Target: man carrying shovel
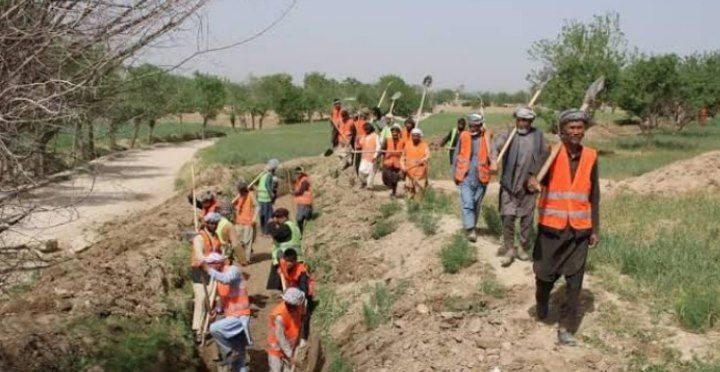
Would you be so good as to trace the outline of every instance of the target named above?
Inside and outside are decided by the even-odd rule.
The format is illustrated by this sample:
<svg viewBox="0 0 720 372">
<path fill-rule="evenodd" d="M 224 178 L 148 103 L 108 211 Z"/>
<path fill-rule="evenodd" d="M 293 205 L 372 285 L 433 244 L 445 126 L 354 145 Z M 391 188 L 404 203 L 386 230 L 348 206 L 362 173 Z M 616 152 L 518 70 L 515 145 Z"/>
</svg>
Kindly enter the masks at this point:
<svg viewBox="0 0 720 372">
<path fill-rule="evenodd" d="M 521 260 L 529 260 L 530 238 L 532 230 L 536 196 L 535 192 L 528 189 L 527 184 L 530 174 L 537 174 L 547 153 L 542 131 L 532 125 L 536 115 L 529 106 L 518 106 L 513 113 L 515 120 L 515 133 L 501 161 L 502 170 L 500 176 L 500 212 L 503 228 L 503 244 L 498 251 L 502 266 L 509 266 L 516 257 Z M 493 171 L 497 169 L 498 155 L 510 135 L 510 130 L 506 130 L 497 136 L 492 149 L 491 158 Z M 518 250 L 515 245 L 515 228 L 517 219 L 520 219 L 520 245 Z"/>
<path fill-rule="evenodd" d="M 559 321 L 558 340 L 561 345 L 576 345 L 577 343 L 572 333 L 577 329 L 580 296 L 589 247 L 595 246 L 599 241 L 599 206 L 600 192 L 596 151 L 581 144 L 587 126 L 590 120 L 588 114 L 583 110 L 571 109 L 560 113 L 559 124 L 561 142 L 554 158 L 550 157 L 549 171 L 543 180 L 543 170 L 536 176 L 530 176 L 527 186 L 536 191 L 542 190 L 538 204 L 539 226 L 533 254 L 533 268 L 536 278 L 536 307 L 537 317 L 542 320 L 548 317 L 550 295 L 555 282 L 563 275 L 566 283 L 565 300 Z"/>
</svg>

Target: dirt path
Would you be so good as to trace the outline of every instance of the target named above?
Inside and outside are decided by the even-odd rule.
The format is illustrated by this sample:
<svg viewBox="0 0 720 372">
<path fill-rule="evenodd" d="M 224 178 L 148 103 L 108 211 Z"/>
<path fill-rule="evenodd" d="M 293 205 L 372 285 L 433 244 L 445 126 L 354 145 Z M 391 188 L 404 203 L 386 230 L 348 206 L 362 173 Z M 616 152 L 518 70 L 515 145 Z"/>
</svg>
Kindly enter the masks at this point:
<svg viewBox="0 0 720 372">
<path fill-rule="evenodd" d="M 184 163 L 191 159 L 197 150 L 212 144 L 212 141 L 193 141 L 178 145 L 159 145 L 151 149 L 122 152 L 91 163 L 94 168 L 92 172 L 77 175 L 68 180 L 48 185 L 23 195 L 20 202 L 24 205 L 35 205 L 38 210 L 7 234 L 6 242 L 11 245 L 57 239 L 61 250 L 80 251 L 98 241 L 100 237 L 96 232 L 97 228 L 107 221 L 156 206 L 174 194 L 175 187 L 174 183 L 176 175 Z"/>
</svg>

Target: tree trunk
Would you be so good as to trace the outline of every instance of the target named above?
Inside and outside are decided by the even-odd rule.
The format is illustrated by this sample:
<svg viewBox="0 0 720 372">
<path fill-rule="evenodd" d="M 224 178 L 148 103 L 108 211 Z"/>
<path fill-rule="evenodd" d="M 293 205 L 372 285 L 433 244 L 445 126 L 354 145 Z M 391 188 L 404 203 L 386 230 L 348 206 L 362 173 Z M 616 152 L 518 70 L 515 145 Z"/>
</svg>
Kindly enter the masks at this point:
<svg viewBox="0 0 720 372">
<path fill-rule="evenodd" d="M 47 148 L 49 142 L 59 133 L 60 127 L 51 127 L 50 129 L 45 131 L 41 134 L 37 140 L 38 151 L 37 152 L 37 160 L 35 173 L 39 176 L 43 176 L 46 172 L 47 164 L 46 160 L 50 158 L 50 154 Z"/>
<path fill-rule="evenodd" d="M 153 118 L 148 121 L 149 130 L 148 133 L 148 138 L 147 140 L 148 144 L 152 144 L 154 143 L 154 139 L 153 134 L 154 136 L 154 131 L 156 123 L 156 119 Z"/>
<path fill-rule="evenodd" d="M 235 114 L 236 113 L 231 113 L 230 118 L 231 126 L 234 131 L 236 128 L 236 122 L 237 118 Z"/>
<path fill-rule="evenodd" d="M 203 116 L 203 121 L 201 129 L 201 139 L 204 140 L 205 140 L 206 128 L 208 121 L 208 116 Z"/>
<path fill-rule="evenodd" d="M 255 120 L 255 116 L 254 114 L 250 114 L 251 116 L 252 130 L 254 131 L 256 128 Z"/>
<path fill-rule="evenodd" d="M 265 119 L 265 114 L 261 114 L 259 118 L 258 127 L 259 130 L 262 130 L 263 123 L 264 117 Z"/>
<path fill-rule="evenodd" d="M 111 121 L 108 125 L 108 133 L 109 145 L 110 151 L 115 151 L 118 149 L 116 136 L 119 123 L 115 121 Z"/>
<path fill-rule="evenodd" d="M 182 124 L 183 122 L 183 115 L 184 114 L 180 113 L 178 115 L 177 113 L 179 123 Z"/>
<path fill-rule="evenodd" d="M 82 132 L 83 126 L 82 121 L 77 120 L 75 124 L 74 132 L 73 137 L 73 147 L 72 152 L 75 159 L 81 158 L 83 151 L 84 153 L 83 138 Z"/>
<path fill-rule="evenodd" d="M 86 123 L 87 137 L 86 148 L 87 150 L 85 156 L 86 160 L 94 159 L 96 156 L 95 142 L 94 133 L 94 122 L 91 120 Z"/>
<path fill-rule="evenodd" d="M 130 148 L 134 148 L 138 137 L 140 128 L 141 120 L 138 118 L 134 118 L 133 121 L 134 126 L 132 140 L 131 138 Z"/>
</svg>

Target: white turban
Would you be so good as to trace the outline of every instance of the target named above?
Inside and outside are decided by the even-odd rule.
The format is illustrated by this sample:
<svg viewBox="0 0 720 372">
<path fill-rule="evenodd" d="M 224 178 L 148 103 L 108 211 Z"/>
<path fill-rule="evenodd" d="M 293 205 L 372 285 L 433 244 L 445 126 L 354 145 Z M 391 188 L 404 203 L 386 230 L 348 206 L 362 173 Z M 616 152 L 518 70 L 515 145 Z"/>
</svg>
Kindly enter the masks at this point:
<svg viewBox="0 0 720 372">
<path fill-rule="evenodd" d="M 293 287 L 289 287 L 284 293 L 282 299 L 287 303 L 291 305 L 301 305 L 305 300 L 305 294 L 300 289 Z"/>
<path fill-rule="evenodd" d="M 536 116 L 535 112 L 530 108 L 526 106 L 517 106 L 513 114 L 515 118 L 530 120 L 534 120 Z"/>
<path fill-rule="evenodd" d="M 226 258 L 222 255 L 216 252 L 212 252 L 203 258 L 203 263 L 207 264 L 211 264 L 224 263 Z"/>
<path fill-rule="evenodd" d="M 421 129 L 417 128 L 413 128 L 411 131 L 411 135 L 418 135 L 422 137 L 423 135 L 423 133 Z"/>
<path fill-rule="evenodd" d="M 475 113 L 473 113 L 468 116 L 468 121 L 470 124 L 477 123 L 482 124 L 484 123 L 484 119 L 483 115 Z"/>
<path fill-rule="evenodd" d="M 203 219 L 206 222 L 211 223 L 215 223 L 219 222 L 222 217 L 219 213 L 213 212 L 209 212 L 211 213 L 206 214 Z"/>
<path fill-rule="evenodd" d="M 266 170 L 271 171 L 277 169 L 279 165 L 279 160 L 275 159 L 270 159 L 267 164 L 266 166 Z"/>
</svg>

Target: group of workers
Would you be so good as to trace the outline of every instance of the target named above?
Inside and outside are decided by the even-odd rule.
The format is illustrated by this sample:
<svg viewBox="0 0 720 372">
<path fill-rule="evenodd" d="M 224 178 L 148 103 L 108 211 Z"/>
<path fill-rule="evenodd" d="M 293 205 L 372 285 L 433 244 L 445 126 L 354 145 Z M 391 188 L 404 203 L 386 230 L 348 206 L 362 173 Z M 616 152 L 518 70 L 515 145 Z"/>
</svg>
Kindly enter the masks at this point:
<svg viewBox="0 0 720 372">
<path fill-rule="evenodd" d="M 369 121 L 370 111 L 366 109 L 357 110 L 352 116 L 343 106 L 339 99 L 334 99 L 331 115 L 332 138 L 331 142 L 335 153 L 340 160 L 339 165 L 341 171 L 353 166 L 361 188 L 373 188 L 378 162 L 381 166 L 382 183 L 391 190 L 391 197 L 397 196 L 397 188 L 400 181 L 404 180 L 406 197 L 421 198 L 428 185 L 428 175 L 430 152 L 430 147 L 424 139 L 422 130 L 416 127 L 416 121 L 411 117 L 404 120 L 404 125 L 393 123 L 394 119 L 393 114 L 383 115 L 378 107 L 374 108 L 372 121 Z"/>
<path fill-rule="evenodd" d="M 576 109 L 565 110 L 559 116 L 557 125 L 561 141 L 556 146 L 557 151 L 550 151 L 541 130 L 533 125 L 536 115 L 531 107 L 520 105 L 513 111 L 514 129 L 503 130 L 496 137 L 485 125 L 484 115 L 475 113 L 460 119 L 444 138 L 432 144 L 433 148 L 443 147 L 447 150 L 452 176 L 459 192 L 463 228 L 470 243 L 477 241 L 477 227 L 483 199 L 492 177 L 496 175 L 500 186 L 499 201 L 503 240 L 497 254 L 503 267 L 510 266 L 515 259 L 526 261 L 532 259 L 536 285 L 536 315 L 540 320 L 548 317 L 550 293 L 560 276 L 565 276 L 566 299 L 561 312 L 557 338 L 562 345 L 576 345 L 573 333 L 577 330 L 578 311 L 588 249 L 599 242 L 599 188 L 596 151 L 581 145 L 585 130 L 590 122 L 589 113 Z M 335 99 L 331 116 L 332 142 L 340 159 L 340 169 L 346 169 L 356 161 L 361 186 L 372 185 L 376 163 L 381 164 L 383 182 L 395 197 L 398 183 L 404 178 L 407 197 L 421 197 L 428 186 L 428 162 L 431 150 L 412 117 L 404 120 L 404 127 L 393 123 L 393 115 L 383 116 L 378 108 L 373 109 L 373 122 L 367 122 L 369 111 L 360 109 L 352 117 L 339 100 Z M 537 235 L 533 244 L 531 240 L 536 210 L 538 214 Z M 519 245 L 515 244 L 519 234 Z"/>
<path fill-rule="evenodd" d="M 309 268 L 303 261 L 301 240 L 305 224 L 313 215 L 313 197 L 310 179 L 302 167 L 295 168 L 291 191 L 295 205 L 296 219 L 291 221 L 289 209 L 273 207 L 278 196 L 279 178 L 275 175 L 280 162 L 272 158 L 257 179 L 249 184 L 242 180 L 237 183 L 237 196 L 230 202 L 221 202 L 212 190 L 206 190 L 197 195 L 190 193 L 188 199 L 200 213 L 196 221 L 196 232 L 192 238 L 191 267 L 194 296 L 194 312 L 192 326 L 198 343 L 204 343 L 208 333 L 215 341 L 219 354 L 219 364 L 228 371 L 246 371 L 246 348 L 252 344 L 250 328 L 251 300 L 248 290 L 248 277 L 240 268 L 253 262 L 253 246 L 258 230 L 273 241 L 271 270 L 268 278 L 267 289 L 280 291 L 281 298 L 271 311 L 268 321 L 268 363 L 271 371 L 291 370 L 297 348 L 304 348 L 309 334 L 310 316 L 314 307 L 313 297 L 314 287 Z"/>
<path fill-rule="evenodd" d="M 536 115 L 530 107 L 520 105 L 514 112 L 514 130 L 504 130 L 496 136 L 485 126 L 483 114 L 472 114 L 459 120 L 447 135 L 432 147 L 446 147 L 453 177 L 459 192 L 463 228 L 470 243 L 477 241 L 477 226 L 483 199 L 492 177 L 496 174 L 500 185 L 499 207 L 502 223 L 503 242 L 497 253 L 504 267 L 511 265 L 514 259 L 533 260 L 536 288 L 536 317 L 541 320 L 548 318 L 550 293 L 561 275 L 566 279 L 565 300 L 559 319 L 558 338 L 560 345 L 574 345 L 581 291 L 588 249 L 599 242 L 599 189 L 596 151 L 580 144 L 590 119 L 586 112 L 574 109 L 561 112 L 558 121 L 560 141 L 553 152 L 547 147 L 542 130 L 532 125 Z M 221 362 L 231 370 L 245 371 L 245 348 L 252 344 L 249 325 L 251 312 L 247 280 L 240 267 L 251 263 L 258 224 L 262 234 L 273 240 L 271 264 L 266 289 L 282 291 L 282 296 L 268 318 L 268 362 L 271 371 L 291 370 L 297 347 L 303 348 L 309 334 L 314 288 L 309 269 L 303 259 L 302 236 L 306 222 L 312 217 L 313 194 L 310 179 L 301 166 L 295 169 L 291 192 L 295 202 L 296 220 L 291 220 L 288 208 L 273 208 L 278 195 L 277 160 L 271 159 L 259 177 L 249 184 L 243 181 L 237 182 L 237 196 L 229 203 L 221 203 L 211 190 L 187 197 L 199 212 L 197 232 L 192 241 L 191 265 L 195 304 L 192 328 L 203 343 L 206 328 L 217 344 Z M 331 115 L 333 152 L 339 157 L 341 172 L 353 166 L 361 188 L 371 188 L 380 163 L 383 182 L 395 198 L 399 181 L 404 180 L 406 197 L 421 198 L 428 185 L 428 171 L 431 148 L 412 118 L 405 119 L 403 127 L 394 123 L 391 115 L 383 116 L 377 107 L 370 122 L 368 110 L 360 110 L 351 115 L 336 99 Z M 531 239 L 536 209 L 538 214 L 537 234 L 531 254 Z M 518 220 L 519 224 L 519 246 L 515 245 Z M 220 306 L 212 307 L 217 297 Z"/>
</svg>

